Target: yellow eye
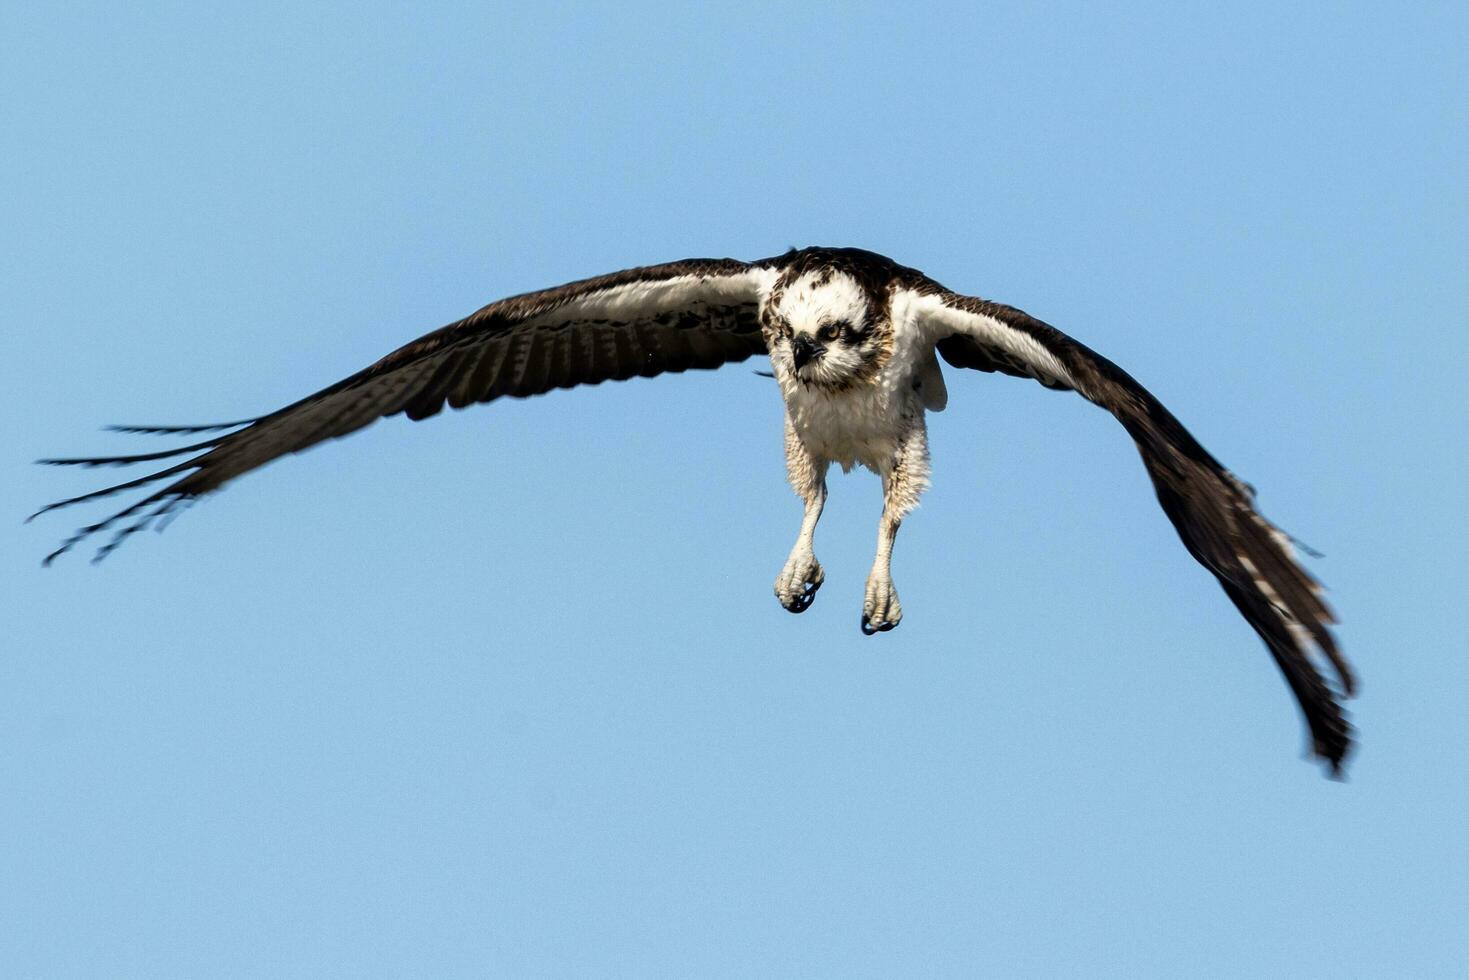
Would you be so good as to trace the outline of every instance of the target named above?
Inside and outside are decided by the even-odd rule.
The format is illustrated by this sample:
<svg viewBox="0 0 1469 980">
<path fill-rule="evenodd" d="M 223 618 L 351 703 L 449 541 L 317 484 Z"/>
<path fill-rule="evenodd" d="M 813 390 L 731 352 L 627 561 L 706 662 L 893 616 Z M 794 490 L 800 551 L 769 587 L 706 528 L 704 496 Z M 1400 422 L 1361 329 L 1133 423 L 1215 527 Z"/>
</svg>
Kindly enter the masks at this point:
<svg viewBox="0 0 1469 980">
<path fill-rule="evenodd" d="M 828 342 L 836 340 L 842 334 L 842 324 L 838 322 L 832 322 L 822 327 L 819 332 L 819 337 L 823 340 Z"/>
</svg>

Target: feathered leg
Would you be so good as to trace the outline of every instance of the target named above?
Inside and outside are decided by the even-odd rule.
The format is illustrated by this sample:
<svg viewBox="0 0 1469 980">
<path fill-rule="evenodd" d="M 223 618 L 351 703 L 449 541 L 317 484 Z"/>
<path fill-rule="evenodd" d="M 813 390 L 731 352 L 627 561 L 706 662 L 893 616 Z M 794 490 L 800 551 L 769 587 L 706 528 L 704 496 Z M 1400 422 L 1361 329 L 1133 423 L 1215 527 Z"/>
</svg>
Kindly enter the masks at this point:
<svg viewBox="0 0 1469 980">
<path fill-rule="evenodd" d="M 815 594 L 824 581 L 824 571 L 814 555 L 813 542 L 815 529 L 821 515 L 827 495 L 825 476 L 829 463 L 810 453 L 797 435 L 788 416 L 785 422 L 785 450 L 788 475 L 791 485 L 804 502 L 805 508 L 799 535 L 785 564 L 775 583 L 774 591 L 782 606 L 792 613 L 803 613 L 814 600 Z"/>
<path fill-rule="evenodd" d="M 901 604 L 891 576 L 891 558 L 894 541 L 903 518 L 916 507 L 922 492 L 928 488 L 930 471 L 925 422 L 921 414 L 916 414 L 911 420 L 900 441 L 889 466 L 880 473 L 883 481 L 884 506 L 879 525 L 875 559 L 866 584 L 861 628 L 864 634 L 871 635 L 896 628 L 902 617 Z"/>
</svg>

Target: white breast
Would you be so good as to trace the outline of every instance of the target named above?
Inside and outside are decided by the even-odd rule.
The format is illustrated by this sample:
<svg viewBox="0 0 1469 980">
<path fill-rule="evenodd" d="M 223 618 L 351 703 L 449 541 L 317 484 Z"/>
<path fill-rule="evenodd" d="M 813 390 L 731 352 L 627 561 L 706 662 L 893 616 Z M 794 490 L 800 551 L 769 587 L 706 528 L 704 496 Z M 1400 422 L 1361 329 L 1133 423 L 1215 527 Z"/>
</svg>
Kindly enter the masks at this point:
<svg viewBox="0 0 1469 980">
<path fill-rule="evenodd" d="M 895 455 L 900 437 L 924 411 L 924 399 L 914 382 L 926 360 L 932 360 L 932 351 L 908 333 L 908 343 L 899 343 L 890 359 L 872 382 L 844 392 L 828 392 L 807 386 L 777 367 L 777 372 L 790 421 L 808 450 L 849 470 L 857 463 L 877 472 L 886 471 Z"/>
</svg>

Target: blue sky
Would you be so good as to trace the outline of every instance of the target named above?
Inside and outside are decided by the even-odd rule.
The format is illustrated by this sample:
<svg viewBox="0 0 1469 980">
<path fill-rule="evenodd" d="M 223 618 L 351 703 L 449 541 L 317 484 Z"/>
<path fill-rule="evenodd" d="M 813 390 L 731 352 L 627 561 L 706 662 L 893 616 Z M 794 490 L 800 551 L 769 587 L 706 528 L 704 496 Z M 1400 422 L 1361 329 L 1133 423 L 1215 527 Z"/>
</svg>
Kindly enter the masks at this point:
<svg viewBox="0 0 1469 980">
<path fill-rule="evenodd" d="M 1469 901 L 1464 477 L 1469 23 L 1461 5 L 1148 5 L 607 7 L 363 4 L 333 6 L 32 5 L 3 14 L 3 379 L 5 652 L 0 667 L 0 962 L 15 976 L 1453 976 L 1464 969 Z M 1047 319 L 1133 372 L 1259 493 L 1264 512 L 1317 549 L 1364 692 L 1353 708 L 1363 744 L 1343 785 L 1304 762 L 1301 722 L 1264 649 L 1174 537 L 1121 427 L 1082 400 L 1009 379 L 950 371 L 951 408 L 931 421 L 936 486 L 903 529 L 893 566 L 907 618 L 875 640 L 857 630 L 880 498 L 870 474 L 838 478 L 817 540 L 828 582 L 811 611 L 792 618 L 769 593 L 801 515 L 783 479 L 777 391 L 748 366 L 497 404 L 415 425 L 396 419 L 251 476 L 94 568 L 79 554 L 44 571 L 38 562 L 85 514 L 19 524 L 39 504 L 91 488 L 99 474 L 29 467 L 35 457 L 162 447 L 97 431 L 104 422 L 203 422 L 273 409 L 494 298 L 626 266 L 696 255 L 762 256 L 805 243 L 861 245 Z"/>
</svg>

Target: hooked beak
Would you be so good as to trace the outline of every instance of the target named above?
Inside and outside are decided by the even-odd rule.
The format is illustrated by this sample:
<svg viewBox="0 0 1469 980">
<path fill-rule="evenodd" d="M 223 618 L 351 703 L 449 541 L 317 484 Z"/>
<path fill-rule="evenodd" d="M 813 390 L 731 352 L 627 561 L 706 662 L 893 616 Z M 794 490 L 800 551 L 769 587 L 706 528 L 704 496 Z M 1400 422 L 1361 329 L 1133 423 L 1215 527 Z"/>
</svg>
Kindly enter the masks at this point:
<svg viewBox="0 0 1469 980">
<path fill-rule="evenodd" d="M 798 371 L 808 363 L 817 358 L 825 351 L 824 346 L 813 343 L 810 337 L 805 335 L 798 335 L 792 341 L 792 354 L 794 366 Z"/>
</svg>

